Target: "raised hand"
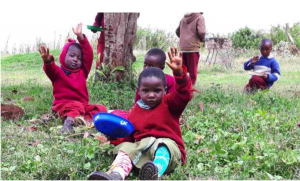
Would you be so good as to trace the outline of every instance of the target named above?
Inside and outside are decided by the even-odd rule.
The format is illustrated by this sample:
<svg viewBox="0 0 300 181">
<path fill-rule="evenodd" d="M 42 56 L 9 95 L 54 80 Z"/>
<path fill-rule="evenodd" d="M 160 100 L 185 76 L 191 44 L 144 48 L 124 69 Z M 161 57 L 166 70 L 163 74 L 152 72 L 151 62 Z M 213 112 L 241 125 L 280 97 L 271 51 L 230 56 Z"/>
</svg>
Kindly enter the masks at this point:
<svg viewBox="0 0 300 181">
<path fill-rule="evenodd" d="M 182 53 L 180 53 L 179 57 L 178 55 L 177 48 L 170 47 L 171 51 L 172 52 L 168 52 L 168 55 L 170 60 L 166 62 L 169 67 L 173 70 L 173 74 L 176 76 L 181 76 L 183 74 L 182 65 Z"/>
<path fill-rule="evenodd" d="M 251 61 L 251 63 L 255 63 L 259 60 L 259 56 L 254 56 Z"/>
<path fill-rule="evenodd" d="M 41 57 L 45 63 L 50 63 L 55 60 L 54 59 L 54 58 L 52 54 L 49 54 L 49 48 L 47 48 L 47 51 L 44 45 L 42 45 L 39 50 L 39 52 L 41 56 Z"/>
<path fill-rule="evenodd" d="M 82 23 L 79 23 L 76 28 L 77 29 L 72 28 L 72 29 L 74 33 L 77 37 L 79 40 L 83 40 L 84 38 L 83 34 L 82 33 Z"/>
</svg>

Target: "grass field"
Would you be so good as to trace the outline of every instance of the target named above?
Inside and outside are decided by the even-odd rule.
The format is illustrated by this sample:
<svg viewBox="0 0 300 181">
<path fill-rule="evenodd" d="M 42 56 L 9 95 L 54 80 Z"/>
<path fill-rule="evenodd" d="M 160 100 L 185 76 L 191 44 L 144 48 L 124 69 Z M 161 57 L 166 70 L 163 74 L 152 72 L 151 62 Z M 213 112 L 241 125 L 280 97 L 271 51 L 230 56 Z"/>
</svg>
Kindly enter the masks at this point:
<svg viewBox="0 0 300 181">
<path fill-rule="evenodd" d="M 196 88 L 200 90 L 201 94 L 196 93 L 186 109 L 182 117 L 189 126 L 181 125 L 183 137 L 188 155 L 186 165 L 177 168 L 173 174 L 163 176 L 163 179 L 257 179 L 300 179 L 300 128 L 296 126 L 300 119 L 300 57 L 278 58 L 281 68 L 282 78 L 276 82 L 269 92 L 259 92 L 254 95 L 243 94 L 243 89 L 250 76 L 242 69 L 242 63 L 249 58 L 242 56 L 234 60 L 234 69 L 226 70 L 220 66 L 207 66 L 200 62 L 198 80 Z M 52 94 L 52 86 L 42 69 L 42 61 L 38 53 L 30 53 L 1 58 L 1 103 L 14 103 L 24 108 L 25 114 L 20 120 L 10 121 L 1 120 L 1 179 L 14 180 L 52 179 L 56 180 L 65 179 L 86 180 L 89 173 L 96 170 L 107 171 L 113 159 L 112 151 L 113 146 L 95 139 L 99 134 L 96 130 L 80 127 L 75 130 L 77 135 L 71 136 L 60 132 L 62 122 L 53 118 L 46 122 L 30 123 L 31 120 L 45 114 L 51 114 Z M 92 84 L 93 67 L 88 84 L 91 104 L 104 104 L 110 109 L 119 109 L 128 110 L 132 105 L 135 92 L 135 85 L 130 81 L 117 84 L 116 82 Z M 133 66 L 136 74 L 141 71 L 143 63 L 143 54 L 137 54 L 137 61 Z M 35 101 L 23 102 L 22 98 L 28 96 L 33 96 Z M 89 132 L 93 135 L 83 139 L 84 132 Z M 206 59 L 205 51 L 200 58 L 202 63 Z M 60 51 L 52 51 L 57 60 Z M 40 144 L 33 146 L 28 144 L 40 140 Z M 137 179 L 136 174 L 131 173 L 129 179 Z M 35 125 L 38 129 L 34 131 L 27 128 Z M 203 110 L 199 109 L 199 104 L 203 105 Z M 166 68 L 165 72 L 170 73 L 170 69 Z"/>
</svg>

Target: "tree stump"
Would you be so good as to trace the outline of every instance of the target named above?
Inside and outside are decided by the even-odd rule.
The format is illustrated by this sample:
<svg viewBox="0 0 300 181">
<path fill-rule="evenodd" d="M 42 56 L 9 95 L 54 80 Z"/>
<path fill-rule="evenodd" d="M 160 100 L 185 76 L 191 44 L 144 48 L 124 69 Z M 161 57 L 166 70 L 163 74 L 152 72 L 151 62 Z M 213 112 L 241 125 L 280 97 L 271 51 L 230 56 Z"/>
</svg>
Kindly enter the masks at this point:
<svg viewBox="0 0 300 181">
<path fill-rule="evenodd" d="M 105 41 L 104 58 L 103 62 L 105 66 L 109 66 L 110 70 L 112 70 L 118 66 L 124 66 L 125 70 L 129 70 L 129 65 L 137 59 L 133 54 L 133 48 L 137 30 L 137 23 L 138 13 L 105 13 L 104 19 L 105 21 L 105 25 L 104 29 L 105 33 Z M 121 81 L 124 77 L 124 71 L 115 71 L 117 81 Z"/>
</svg>

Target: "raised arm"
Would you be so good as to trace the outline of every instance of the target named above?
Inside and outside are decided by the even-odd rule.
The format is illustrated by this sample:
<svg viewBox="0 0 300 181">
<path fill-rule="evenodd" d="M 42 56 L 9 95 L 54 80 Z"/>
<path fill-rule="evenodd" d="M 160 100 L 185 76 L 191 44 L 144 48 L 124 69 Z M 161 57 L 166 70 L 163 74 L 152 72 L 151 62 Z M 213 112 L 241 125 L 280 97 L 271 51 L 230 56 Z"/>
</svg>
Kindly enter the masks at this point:
<svg viewBox="0 0 300 181">
<path fill-rule="evenodd" d="M 88 40 L 85 35 L 82 34 L 82 23 L 80 23 L 75 30 L 73 27 L 73 31 L 75 35 L 76 35 L 83 52 L 83 57 L 82 68 L 84 73 L 86 77 L 87 78 L 92 66 L 93 60 L 93 50 Z"/>
<path fill-rule="evenodd" d="M 53 81 L 57 78 L 59 74 L 58 72 L 60 68 L 55 64 L 55 61 L 53 55 L 49 53 L 49 48 L 46 50 L 45 46 L 42 45 L 39 50 L 41 57 L 43 60 L 44 64 L 43 69 L 50 80 Z"/>
<path fill-rule="evenodd" d="M 100 27 L 101 26 L 101 22 L 104 17 L 104 13 L 97 13 L 96 18 L 95 16 L 95 21 L 93 25 L 97 27 Z"/>
<path fill-rule="evenodd" d="M 192 98 L 193 97 L 192 92 L 192 84 L 189 76 L 187 76 L 187 69 L 186 67 L 182 65 L 182 53 L 180 53 L 180 56 L 178 56 L 176 47 L 175 49 L 171 48 L 171 54 L 169 51 L 168 54 L 170 61 L 166 62 L 173 72 L 176 84 L 176 89 L 175 91 L 171 93 L 166 95 L 165 98 L 166 103 L 169 105 L 169 109 L 172 114 L 178 117 L 181 115 L 188 103 Z"/>
</svg>

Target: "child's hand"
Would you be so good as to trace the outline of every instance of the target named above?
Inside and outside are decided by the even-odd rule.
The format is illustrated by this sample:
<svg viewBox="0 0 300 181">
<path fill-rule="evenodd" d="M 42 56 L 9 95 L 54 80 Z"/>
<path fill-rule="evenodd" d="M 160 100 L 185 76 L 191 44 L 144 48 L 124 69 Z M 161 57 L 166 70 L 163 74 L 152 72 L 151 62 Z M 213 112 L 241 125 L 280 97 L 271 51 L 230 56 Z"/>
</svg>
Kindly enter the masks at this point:
<svg viewBox="0 0 300 181">
<path fill-rule="evenodd" d="M 74 33 L 77 37 L 79 40 L 83 40 L 84 38 L 83 34 L 82 33 L 82 23 L 79 23 L 76 28 L 77 29 L 72 28 Z"/>
<path fill-rule="evenodd" d="M 171 54 L 169 51 L 168 54 L 170 61 L 168 61 L 166 62 L 171 69 L 173 70 L 173 74 L 176 76 L 181 76 L 183 74 L 182 65 L 182 54 L 181 52 L 179 57 L 178 55 L 177 48 L 171 48 Z"/>
<path fill-rule="evenodd" d="M 48 47 L 46 51 L 45 45 L 44 47 L 43 44 L 39 50 L 41 57 L 45 63 L 50 63 L 55 60 L 54 59 L 54 58 L 52 54 L 49 54 L 49 49 Z"/>
<path fill-rule="evenodd" d="M 265 73 L 261 76 L 264 80 L 267 80 L 268 79 L 268 75 L 269 74 Z"/>
<path fill-rule="evenodd" d="M 259 60 L 259 56 L 254 56 L 251 61 L 252 64 L 257 62 Z"/>
</svg>

